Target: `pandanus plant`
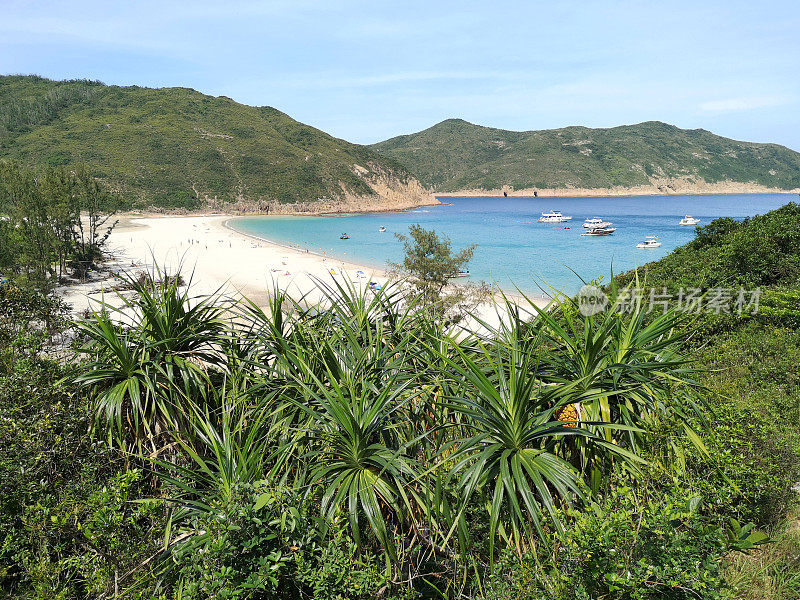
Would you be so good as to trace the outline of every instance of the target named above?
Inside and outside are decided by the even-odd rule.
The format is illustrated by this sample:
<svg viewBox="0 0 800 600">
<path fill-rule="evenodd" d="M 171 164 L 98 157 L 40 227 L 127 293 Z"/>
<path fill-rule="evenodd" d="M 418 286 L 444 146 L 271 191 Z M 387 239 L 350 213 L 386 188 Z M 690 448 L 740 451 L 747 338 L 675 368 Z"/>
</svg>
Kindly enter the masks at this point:
<svg viewBox="0 0 800 600">
<path fill-rule="evenodd" d="M 223 354 L 220 350 L 227 334 L 222 317 L 224 309 L 217 296 L 191 297 L 188 286 L 183 289 L 180 279 L 156 268 L 149 277 L 142 279 L 126 276 L 121 278 L 134 294 L 133 300 L 120 293 L 121 309 L 105 306 L 77 325 L 79 334 L 85 341 L 79 351 L 88 356 L 88 360 L 80 363 L 75 381 L 81 387 L 88 388 L 93 398 L 98 421 L 107 423 L 109 440 L 123 446 L 135 446 L 141 453 L 146 445 L 153 451 L 158 451 L 158 441 L 166 432 L 186 423 L 188 411 L 176 397 L 201 397 L 208 384 L 207 372 L 220 366 Z"/>
<path fill-rule="evenodd" d="M 542 358 L 537 343 L 493 343 L 480 346 L 480 354 L 470 356 L 456 345 L 459 360 L 448 359 L 455 382 L 451 404 L 462 416 L 461 425 L 462 437 L 454 442 L 455 452 L 449 459 L 452 465 L 450 477 L 462 490 L 464 506 L 479 497 L 488 509 L 490 557 L 493 553 L 497 533 L 521 553 L 532 544 L 536 536 L 543 536 L 545 521 L 560 530 L 559 511 L 581 495 L 580 477 L 576 469 L 558 454 L 566 437 L 581 437 L 586 444 L 598 444 L 628 459 L 636 459 L 584 427 L 568 427 L 554 416 L 555 411 L 570 401 L 544 386 L 539 376 Z"/>
<path fill-rule="evenodd" d="M 229 510 L 240 511 L 241 502 L 252 502 L 251 493 L 261 488 L 284 489 L 286 483 L 278 478 L 279 452 L 270 431 L 268 409 L 253 406 L 253 399 L 223 380 L 222 385 L 209 387 L 209 393 L 215 396 L 201 404 L 186 396 L 181 401 L 187 413 L 186 429 L 172 432 L 180 459 L 154 457 L 150 459 L 158 478 L 167 484 L 163 500 L 169 508 L 161 565 L 162 573 L 175 573 L 183 555 L 189 552 L 200 552 L 218 540 L 207 524 L 213 522 L 224 528 L 228 527 Z"/>
<path fill-rule="evenodd" d="M 583 479 L 605 476 L 620 462 L 635 463 L 654 421 L 687 418 L 698 408 L 691 395 L 696 390 L 688 363 L 676 354 L 678 314 L 649 317 L 641 313 L 584 317 L 571 305 L 526 313 L 508 301 L 500 329 L 482 336 L 450 329 L 434 320 L 400 284 L 373 291 L 346 282 L 317 283 L 322 303 L 311 306 L 276 289 L 265 310 L 250 303 L 240 304 L 231 323 L 223 321 L 223 307 L 213 298 L 193 298 L 167 278 L 165 286 L 138 286 L 139 299 L 126 302 L 127 324 L 101 311 L 81 325 L 90 359 L 80 367 L 79 382 L 93 392 L 99 416 L 114 439 L 157 448 L 160 436 L 170 435 L 185 462 L 160 462 L 181 494 L 175 499 L 184 512 L 211 510 L 215 501 L 224 502 L 236 485 L 267 477 L 280 479 L 305 492 L 324 517 L 346 516 L 353 537 L 362 545 L 379 544 L 388 558 L 401 558 L 413 543 L 426 548 L 427 555 L 454 557 L 450 547 L 455 534 L 463 551 L 469 542 L 466 515 L 475 509 L 487 509 L 490 557 L 500 537 L 521 553 L 550 527 L 559 528 L 562 509 L 582 497 Z M 573 405 L 581 408 L 577 419 L 565 416 Z"/>
<path fill-rule="evenodd" d="M 635 291 L 630 287 L 621 290 L 612 285 L 610 305 L 604 314 L 582 315 L 573 300 L 566 297 L 557 310 L 545 311 L 537 309 L 537 320 L 544 344 L 548 347 L 546 358 L 538 376 L 562 402 L 578 406 L 585 428 L 609 442 L 637 454 L 641 453 L 655 424 L 668 421 L 681 423 L 691 442 L 699 445 L 699 439 L 689 427 L 689 420 L 703 414 L 696 374 L 688 359 L 677 352 L 684 339 L 686 317 L 674 310 L 649 315 L 643 303 L 622 308 L 621 299 L 630 297 Z M 608 474 L 612 461 L 602 447 L 579 443 L 570 448 L 579 452 L 569 458 L 587 473 L 595 491 Z"/>
<path fill-rule="evenodd" d="M 360 544 L 364 544 L 362 522 L 366 523 L 375 538 L 391 557 L 395 553 L 393 529 L 407 530 L 411 526 L 419 504 L 415 486 L 417 479 L 416 467 L 407 453 L 408 442 L 400 433 L 399 416 L 411 400 L 414 375 L 406 367 L 414 338 L 410 333 L 398 339 L 385 330 L 385 320 L 381 318 L 380 299 L 374 303 L 353 298 L 353 290 L 342 289 L 328 297 L 331 322 L 325 323 L 326 337 L 317 339 L 313 349 L 296 347 L 286 355 L 296 392 L 286 396 L 286 401 L 307 415 L 303 439 L 298 441 L 305 449 L 305 459 L 310 466 L 310 485 L 319 491 L 322 515 L 331 517 L 340 512 L 347 515 L 353 537 Z M 309 364 L 309 354 L 323 358 L 316 365 Z"/>
</svg>

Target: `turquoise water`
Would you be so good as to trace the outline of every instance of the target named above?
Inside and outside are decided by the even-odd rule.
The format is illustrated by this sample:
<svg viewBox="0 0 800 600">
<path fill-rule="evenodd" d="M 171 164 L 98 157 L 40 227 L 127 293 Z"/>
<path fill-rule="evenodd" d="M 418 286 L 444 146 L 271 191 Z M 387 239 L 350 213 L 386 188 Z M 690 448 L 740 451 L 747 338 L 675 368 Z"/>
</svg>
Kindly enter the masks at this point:
<svg viewBox="0 0 800 600">
<path fill-rule="evenodd" d="M 784 194 L 758 195 L 684 195 L 649 197 L 547 198 L 442 198 L 452 206 L 433 206 L 397 212 L 315 217 L 251 217 L 235 219 L 229 223 L 238 230 L 269 240 L 380 268 L 403 259 L 403 246 L 393 233 L 407 233 L 409 225 L 416 224 L 449 236 L 454 249 L 477 243 L 473 260 L 469 265 L 471 280 L 492 282 L 509 291 L 517 287 L 525 292 L 540 293 L 540 285 L 574 293 L 581 287 L 581 279 L 588 281 L 602 275 L 608 279 L 612 265 L 615 272 L 621 272 L 662 257 L 694 237 L 694 228 L 678 225 L 686 213 L 702 220 L 700 225 L 708 224 L 713 218 L 727 216 L 739 219 L 773 210 L 797 198 Z M 597 216 L 613 222 L 617 230 L 610 236 L 582 237 L 584 219 Z M 541 213 L 554 209 L 574 218 L 563 224 L 542 224 L 536 222 Z M 645 250 L 634 247 L 648 235 L 657 235 L 663 244 L 660 248 Z M 344 231 L 350 235 L 349 241 L 338 239 Z M 386 226 L 386 233 L 378 233 L 379 226 Z"/>
</svg>

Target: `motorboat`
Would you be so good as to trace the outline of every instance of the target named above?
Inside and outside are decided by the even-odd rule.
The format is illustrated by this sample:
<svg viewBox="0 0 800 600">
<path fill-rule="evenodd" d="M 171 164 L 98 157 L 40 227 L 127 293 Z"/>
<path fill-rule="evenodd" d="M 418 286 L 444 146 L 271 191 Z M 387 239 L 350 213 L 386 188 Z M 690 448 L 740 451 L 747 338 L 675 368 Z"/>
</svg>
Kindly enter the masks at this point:
<svg viewBox="0 0 800 600">
<path fill-rule="evenodd" d="M 641 249 L 658 248 L 663 244 L 658 240 L 658 236 L 646 236 L 644 241 L 637 244 L 636 248 Z"/>
<path fill-rule="evenodd" d="M 470 271 L 466 269 L 460 269 L 454 277 L 460 278 L 461 277 L 470 277 Z"/>
<path fill-rule="evenodd" d="M 588 229 L 601 228 L 605 228 L 609 227 L 613 223 L 604 221 L 601 217 L 594 217 L 584 220 L 583 227 Z"/>
<path fill-rule="evenodd" d="M 344 240 L 350 239 L 350 236 L 346 233 L 342 233 L 339 239 Z"/>
<path fill-rule="evenodd" d="M 383 226 L 382 225 L 379 229 L 380 234 L 381 233 L 386 232 L 386 228 Z"/>
<path fill-rule="evenodd" d="M 684 226 L 689 226 L 698 224 L 700 221 L 700 219 L 694 218 L 689 215 L 685 215 L 685 217 L 680 221 L 679 225 Z"/>
<path fill-rule="evenodd" d="M 588 229 L 585 233 L 581 234 L 583 236 L 601 236 L 613 234 L 616 230 L 616 228 L 598 227 Z"/>
<path fill-rule="evenodd" d="M 557 211 L 551 211 L 546 213 L 542 213 L 541 217 L 538 220 L 538 222 L 543 223 L 559 223 L 566 222 L 572 220 L 572 216 L 564 216 L 561 212 Z"/>
</svg>

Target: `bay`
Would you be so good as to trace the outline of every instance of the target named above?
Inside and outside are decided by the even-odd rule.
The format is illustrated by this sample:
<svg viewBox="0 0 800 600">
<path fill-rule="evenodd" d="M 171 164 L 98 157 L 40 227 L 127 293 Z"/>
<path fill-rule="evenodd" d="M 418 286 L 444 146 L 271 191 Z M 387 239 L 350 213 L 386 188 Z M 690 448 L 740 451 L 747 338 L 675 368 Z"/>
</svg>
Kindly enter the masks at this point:
<svg viewBox="0 0 800 600">
<path fill-rule="evenodd" d="M 508 291 L 520 290 L 535 294 L 557 290 L 574 294 L 586 282 L 602 276 L 607 282 L 612 268 L 617 274 L 662 257 L 694 238 L 694 227 L 679 225 L 680 219 L 687 214 L 700 219 L 703 226 L 718 217 L 729 217 L 739 220 L 767 212 L 797 199 L 789 194 L 734 194 L 730 195 L 696 195 L 538 198 L 524 197 L 497 198 L 493 197 L 440 198 L 451 205 L 430 206 L 397 212 L 308 217 L 280 216 L 243 217 L 231 220 L 228 225 L 242 232 L 275 242 L 385 270 L 388 263 L 402 261 L 403 246 L 394 233 L 406 234 L 410 225 L 417 224 L 449 237 L 455 250 L 477 243 L 473 260 L 469 263 L 470 280 L 491 282 Z M 596 216 L 612 222 L 617 231 L 610 236 L 584 237 L 583 220 Z M 569 223 L 545 224 L 536 222 L 542 212 L 556 210 L 573 217 Z M 663 245 L 656 249 L 637 249 L 636 244 L 646 236 L 658 236 Z M 341 233 L 347 233 L 351 239 L 339 240 Z M 387 229 L 385 233 L 378 232 L 381 225 Z"/>
</svg>

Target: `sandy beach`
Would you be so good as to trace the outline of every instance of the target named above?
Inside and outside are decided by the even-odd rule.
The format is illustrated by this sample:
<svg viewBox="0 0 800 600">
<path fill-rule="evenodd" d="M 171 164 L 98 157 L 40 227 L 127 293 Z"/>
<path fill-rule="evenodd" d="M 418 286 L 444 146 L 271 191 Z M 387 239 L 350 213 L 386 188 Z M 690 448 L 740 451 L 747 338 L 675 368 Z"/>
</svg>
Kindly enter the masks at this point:
<svg viewBox="0 0 800 600">
<path fill-rule="evenodd" d="M 619 186 L 600 188 L 580 188 L 576 187 L 515 189 L 510 186 L 492 189 L 465 189 L 452 192 L 434 192 L 435 196 L 440 199 L 463 197 L 503 197 L 504 192 L 513 197 L 534 197 L 535 192 L 540 199 L 564 197 L 600 197 L 645 196 L 698 195 L 759 194 L 785 194 L 789 196 L 797 196 L 800 192 L 800 188 L 788 189 L 769 187 L 759 184 L 728 181 L 709 182 L 696 178 L 651 178 L 651 184 L 627 187 Z"/>
<path fill-rule="evenodd" d="M 233 217 L 226 215 L 202 215 L 198 216 L 168 216 L 122 217 L 107 242 L 107 250 L 112 257 L 109 266 L 134 272 L 148 270 L 155 264 L 171 273 L 180 271 L 195 293 L 201 295 L 219 292 L 224 295 L 234 297 L 246 296 L 258 304 L 264 304 L 276 284 L 297 299 L 314 293 L 314 278 L 329 280 L 332 276 L 343 277 L 366 286 L 371 280 L 383 284 L 386 279 L 385 273 L 343 261 L 275 244 L 237 232 L 224 225 Z M 86 292 L 103 286 L 101 282 L 65 288 L 65 298 L 74 305 L 74 311 L 81 311 L 89 305 Z M 88 298 L 100 299 L 97 291 Z M 105 281 L 107 288 L 114 282 Z"/>
<path fill-rule="evenodd" d="M 389 275 L 384 271 L 299 249 L 286 247 L 241 233 L 225 225 L 232 216 L 215 214 L 194 216 L 123 216 L 107 241 L 107 250 L 112 257 L 108 262 L 109 268 L 135 272 L 150 270 L 155 263 L 170 273 L 180 271 L 196 295 L 217 293 L 234 298 L 244 296 L 263 306 L 276 285 L 295 299 L 313 303 L 321 299 L 316 280 L 331 282 L 334 277 L 365 287 L 372 281 L 384 286 Z M 61 288 L 65 300 L 73 305 L 73 312 L 79 313 L 102 300 L 114 305 L 119 304 L 110 288 L 116 280 L 107 279 Z M 478 309 L 479 316 L 490 324 L 500 323 L 495 306 L 485 305 Z M 544 306 L 549 302 L 542 300 L 537 305 Z"/>
</svg>

